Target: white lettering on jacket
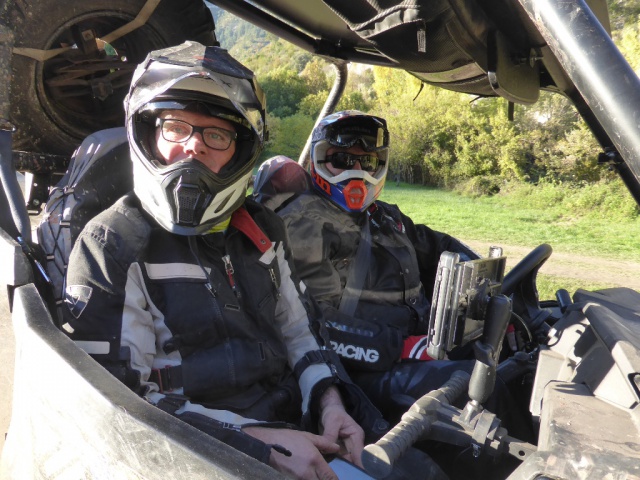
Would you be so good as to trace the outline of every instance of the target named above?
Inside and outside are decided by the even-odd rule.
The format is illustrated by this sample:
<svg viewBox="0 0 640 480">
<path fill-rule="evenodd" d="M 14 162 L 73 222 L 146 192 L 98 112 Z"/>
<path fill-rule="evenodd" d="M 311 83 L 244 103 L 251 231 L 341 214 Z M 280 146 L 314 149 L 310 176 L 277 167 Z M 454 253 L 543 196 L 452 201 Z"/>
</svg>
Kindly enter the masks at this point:
<svg viewBox="0 0 640 480">
<path fill-rule="evenodd" d="M 338 355 L 346 358 L 353 359 L 370 363 L 376 363 L 379 359 L 379 351 L 372 349 L 365 350 L 364 348 L 348 344 L 338 343 L 334 341 L 330 341 L 331 345 Z"/>
</svg>

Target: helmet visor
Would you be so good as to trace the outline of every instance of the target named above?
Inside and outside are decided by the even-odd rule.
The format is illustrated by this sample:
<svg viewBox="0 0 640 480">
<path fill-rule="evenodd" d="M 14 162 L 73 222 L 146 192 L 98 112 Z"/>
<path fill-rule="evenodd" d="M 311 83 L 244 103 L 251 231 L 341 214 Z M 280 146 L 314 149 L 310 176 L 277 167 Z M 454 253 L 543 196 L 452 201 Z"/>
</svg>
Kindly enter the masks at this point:
<svg viewBox="0 0 640 480">
<path fill-rule="evenodd" d="M 168 90 L 167 96 L 175 98 L 152 101 L 142 106 L 139 111 L 142 120 L 147 122 L 154 123 L 158 126 L 157 117 L 165 110 L 193 111 L 206 114 L 215 117 L 240 125 L 250 130 L 252 129 L 251 124 L 239 114 L 228 109 L 211 103 L 213 99 L 204 95 L 199 95 L 194 92 L 189 93 L 185 92 Z M 187 99 L 179 99 L 180 95 L 190 97 Z"/>
</svg>

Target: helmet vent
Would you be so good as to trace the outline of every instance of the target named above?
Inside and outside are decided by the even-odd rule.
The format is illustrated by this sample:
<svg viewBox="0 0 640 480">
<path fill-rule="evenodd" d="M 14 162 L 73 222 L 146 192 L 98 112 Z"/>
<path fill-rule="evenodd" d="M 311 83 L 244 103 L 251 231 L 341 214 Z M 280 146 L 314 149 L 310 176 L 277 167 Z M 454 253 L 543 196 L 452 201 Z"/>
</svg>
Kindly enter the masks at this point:
<svg viewBox="0 0 640 480">
<path fill-rule="evenodd" d="M 198 212 L 204 203 L 204 197 L 206 196 L 202 190 L 195 185 L 179 183 L 174 190 L 174 199 L 177 207 L 176 218 L 178 225 L 196 225 L 202 212 Z"/>
<path fill-rule="evenodd" d="M 217 207 L 215 211 L 215 213 L 218 213 L 224 210 L 224 209 L 231 199 L 232 197 L 232 195 L 228 195 Z"/>
</svg>

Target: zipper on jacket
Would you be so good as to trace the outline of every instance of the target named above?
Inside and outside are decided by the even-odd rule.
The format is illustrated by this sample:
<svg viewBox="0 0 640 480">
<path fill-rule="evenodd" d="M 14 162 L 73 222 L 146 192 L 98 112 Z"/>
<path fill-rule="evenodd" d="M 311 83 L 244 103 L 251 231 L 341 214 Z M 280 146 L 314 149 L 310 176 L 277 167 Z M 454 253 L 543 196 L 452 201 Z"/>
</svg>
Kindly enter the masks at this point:
<svg viewBox="0 0 640 480">
<path fill-rule="evenodd" d="M 242 297 L 237 287 L 234 276 L 235 271 L 231 262 L 230 256 L 228 254 L 222 257 L 222 258 L 230 285 L 236 297 L 239 299 Z"/>
<path fill-rule="evenodd" d="M 275 271 L 272 267 L 268 269 L 271 279 L 272 283 L 274 287 L 274 292 L 277 300 L 281 297 L 280 288 Z"/>
<path fill-rule="evenodd" d="M 210 282 L 209 281 L 204 284 L 205 288 L 206 288 L 215 300 L 217 297 L 217 293 Z"/>
</svg>

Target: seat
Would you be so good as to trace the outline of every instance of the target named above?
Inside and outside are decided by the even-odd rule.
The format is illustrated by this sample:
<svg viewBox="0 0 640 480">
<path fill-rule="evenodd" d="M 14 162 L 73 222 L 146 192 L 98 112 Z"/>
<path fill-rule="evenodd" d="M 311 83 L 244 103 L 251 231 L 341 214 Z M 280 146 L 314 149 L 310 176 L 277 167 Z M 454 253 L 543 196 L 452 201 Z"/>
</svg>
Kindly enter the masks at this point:
<svg viewBox="0 0 640 480">
<path fill-rule="evenodd" d="M 119 198 L 133 189 L 133 176 L 125 127 L 120 127 L 96 132 L 87 137 L 73 155 L 67 173 L 52 190 L 46 205 L 42 219 L 36 230 L 38 243 L 46 256 L 44 265 L 52 283 L 56 312 L 51 312 L 55 320 L 61 321 L 61 308 L 64 296 L 64 278 L 70 253 L 76 239 L 89 220 L 102 211 L 108 208 Z"/>
<path fill-rule="evenodd" d="M 253 198 L 260 203 L 275 211 L 282 207 L 289 202 L 299 194 L 310 190 L 312 186 L 311 178 L 307 171 L 299 164 L 290 158 L 282 155 L 278 155 L 269 159 L 262 163 L 255 178 L 253 190 Z"/>
</svg>

